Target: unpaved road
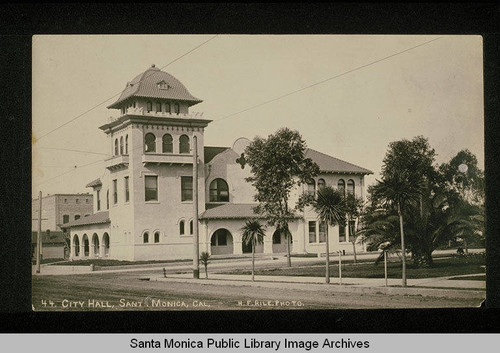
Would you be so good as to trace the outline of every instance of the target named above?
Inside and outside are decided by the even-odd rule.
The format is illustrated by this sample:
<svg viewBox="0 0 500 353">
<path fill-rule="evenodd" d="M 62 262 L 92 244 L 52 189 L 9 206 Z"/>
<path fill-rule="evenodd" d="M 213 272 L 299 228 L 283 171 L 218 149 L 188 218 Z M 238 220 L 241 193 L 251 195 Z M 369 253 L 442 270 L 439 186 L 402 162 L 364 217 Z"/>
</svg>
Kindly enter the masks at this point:
<svg viewBox="0 0 500 353">
<path fill-rule="evenodd" d="M 228 285 L 195 283 L 157 282 L 144 281 L 140 279 L 150 276 L 158 276 L 157 272 L 153 273 L 143 272 L 139 273 L 126 272 L 122 273 L 109 273 L 86 275 L 56 276 L 33 276 L 33 305 L 36 310 L 72 310 L 110 310 L 114 311 L 129 310 L 231 310 L 280 309 L 353 309 L 376 308 L 433 308 L 476 307 L 480 305 L 481 300 L 473 299 L 442 298 L 378 294 L 343 293 L 328 291 L 297 290 Z"/>
</svg>

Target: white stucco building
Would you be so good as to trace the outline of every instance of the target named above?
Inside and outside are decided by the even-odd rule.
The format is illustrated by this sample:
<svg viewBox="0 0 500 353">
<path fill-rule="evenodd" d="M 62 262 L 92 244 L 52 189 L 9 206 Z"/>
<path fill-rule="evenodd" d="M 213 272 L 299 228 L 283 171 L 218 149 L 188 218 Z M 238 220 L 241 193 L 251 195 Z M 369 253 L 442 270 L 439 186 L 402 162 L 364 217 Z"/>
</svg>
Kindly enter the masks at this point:
<svg viewBox="0 0 500 353">
<path fill-rule="evenodd" d="M 240 230 L 246 219 L 258 216 L 253 213 L 255 189 L 244 179 L 250 174 L 250 167 L 245 164 L 244 151 L 250 140 L 238 137 L 231 147 L 214 147 L 204 146 L 205 129 L 211 121 L 203 118 L 202 114 L 190 112 L 190 108 L 202 101 L 190 94 L 183 84 L 169 74 L 153 66 L 128 83 L 117 101 L 107 108 L 120 110 L 120 116 L 99 127 L 109 138 L 109 152 L 112 157 L 106 160 L 106 169 L 102 177 L 91 182 L 86 186 L 93 189 L 94 214 L 66 224 L 71 233 L 71 259 L 95 257 L 137 261 L 141 260 L 192 259 L 193 245 L 193 136 L 197 138 L 198 167 L 199 249 L 213 254 L 241 254 L 252 250 L 242 245 Z M 308 148 L 306 155 L 319 165 L 321 172 L 310 185 L 304 185 L 294 192 L 295 197 L 308 188 L 311 192 L 323 185 L 332 185 L 362 197 L 364 188 L 364 176 L 371 171 Z M 317 221 L 315 212 L 307 208 L 290 226 L 292 237 L 292 253 L 324 253 L 325 227 Z M 330 251 L 343 250 L 352 251 L 352 245 L 349 241 L 348 227 L 329 227 Z M 282 253 L 286 251 L 286 242 L 268 226 L 264 244 L 255 249 L 262 253 Z"/>
</svg>

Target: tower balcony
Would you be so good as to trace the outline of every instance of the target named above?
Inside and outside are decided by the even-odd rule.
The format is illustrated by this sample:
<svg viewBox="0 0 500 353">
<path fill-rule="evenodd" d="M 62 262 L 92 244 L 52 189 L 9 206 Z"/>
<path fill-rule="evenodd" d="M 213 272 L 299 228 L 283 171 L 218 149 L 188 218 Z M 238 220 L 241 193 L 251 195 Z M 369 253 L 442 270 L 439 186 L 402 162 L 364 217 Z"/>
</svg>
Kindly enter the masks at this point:
<svg viewBox="0 0 500 353">
<path fill-rule="evenodd" d="M 174 154 L 170 153 L 166 154 L 152 153 L 146 153 L 142 155 L 142 162 L 145 167 L 148 164 L 159 165 L 163 164 L 170 165 L 176 164 L 181 165 L 192 165 L 193 159 L 192 154 Z"/>
<path fill-rule="evenodd" d="M 203 112 L 195 112 L 183 113 L 175 114 L 177 113 L 164 112 L 148 111 L 142 107 L 138 107 L 134 108 L 130 107 L 125 110 L 125 114 L 121 114 L 121 116 L 129 115 L 148 116 L 152 116 L 168 118 L 194 119 L 203 119 Z M 119 118 L 113 119 L 115 118 L 110 118 L 110 120 L 115 120 Z"/>
<path fill-rule="evenodd" d="M 105 167 L 111 171 L 112 171 L 120 169 L 128 168 L 129 162 L 129 156 L 127 155 L 117 155 L 105 160 Z"/>
</svg>

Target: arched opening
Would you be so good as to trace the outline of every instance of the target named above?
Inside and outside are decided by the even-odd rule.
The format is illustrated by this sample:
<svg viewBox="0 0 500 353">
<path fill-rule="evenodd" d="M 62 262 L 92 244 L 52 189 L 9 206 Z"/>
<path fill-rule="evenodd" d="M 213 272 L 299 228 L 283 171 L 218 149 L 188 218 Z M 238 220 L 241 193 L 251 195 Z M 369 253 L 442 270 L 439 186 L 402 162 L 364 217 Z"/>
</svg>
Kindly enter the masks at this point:
<svg viewBox="0 0 500 353">
<path fill-rule="evenodd" d="M 272 238 L 273 242 L 272 247 L 273 253 L 286 253 L 287 249 L 287 239 L 284 234 L 283 234 L 278 230 L 276 230 L 273 234 Z M 290 232 L 289 231 L 288 235 L 290 238 L 290 251 L 292 251 L 293 247 L 293 238 Z"/>
<path fill-rule="evenodd" d="M 162 140 L 162 152 L 165 153 L 172 153 L 173 151 L 173 139 L 171 135 L 167 133 L 168 134 L 163 135 Z"/>
<path fill-rule="evenodd" d="M 87 235 L 85 234 L 84 234 L 82 239 L 83 243 L 84 253 L 83 255 L 86 257 L 88 257 L 89 256 L 90 248 L 89 240 Z"/>
<path fill-rule="evenodd" d="M 128 155 L 128 133 L 125 138 L 125 154 Z"/>
<path fill-rule="evenodd" d="M 222 178 L 218 178 L 213 180 L 210 184 L 209 193 L 209 198 L 210 202 L 229 202 L 229 196 L 228 185 L 225 180 L 221 179 Z"/>
<path fill-rule="evenodd" d="M 92 241 L 93 253 L 95 257 L 98 257 L 100 253 L 100 249 L 99 238 L 97 234 L 95 232 L 92 237 Z"/>
<path fill-rule="evenodd" d="M 315 195 L 316 189 L 316 185 L 314 180 L 312 179 L 307 182 L 307 190 L 308 194 L 313 195 Z"/>
<path fill-rule="evenodd" d="M 185 233 L 185 223 L 183 219 L 181 222 L 180 220 L 179 227 L 179 233 L 180 235 L 184 235 Z"/>
<path fill-rule="evenodd" d="M 318 178 L 318 184 L 317 182 L 318 190 L 320 190 L 325 187 L 326 184 L 324 179 L 320 178 L 319 180 Z"/>
<path fill-rule="evenodd" d="M 217 230 L 212 234 L 211 239 L 211 252 L 213 255 L 228 254 L 233 254 L 233 238 L 231 234 L 227 229 L 222 228 Z"/>
<path fill-rule="evenodd" d="M 159 232 L 155 232 L 154 235 L 154 243 L 159 243 L 160 241 L 160 234 Z"/>
<path fill-rule="evenodd" d="M 115 139 L 114 145 L 115 149 L 114 150 L 114 154 L 117 155 L 119 154 L 118 145 L 118 139 Z"/>
<path fill-rule="evenodd" d="M 252 253 L 252 246 L 249 242 L 249 244 L 244 244 L 246 243 L 242 242 L 242 252 L 245 253 Z M 263 253 L 263 243 L 261 244 L 257 244 L 255 248 L 255 253 Z"/>
<path fill-rule="evenodd" d="M 107 257 L 109 254 L 110 245 L 110 241 L 108 233 L 104 233 L 103 237 L 104 255 L 105 256 Z"/>
<path fill-rule="evenodd" d="M 145 136 L 145 152 L 155 152 L 156 150 L 156 138 L 154 134 L 152 133 L 147 133 Z"/>
<path fill-rule="evenodd" d="M 179 103 L 174 103 L 174 108 L 175 114 L 179 114 L 180 112 L 180 108 Z"/>
<path fill-rule="evenodd" d="M 75 234 L 73 238 L 74 256 L 76 257 L 80 256 L 80 243 L 78 235 Z"/>
<path fill-rule="evenodd" d="M 186 135 L 181 135 L 179 139 L 179 153 L 189 153 L 190 151 L 190 144 L 189 137 Z"/>
<path fill-rule="evenodd" d="M 124 136 L 120 137 L 120 154 L 123 155 L 124 153 L 124 141 L 123 137 Z"/>
<path fill-rule="evenodd" d="M 144 244 L 149 243 L 149 233 L 147 232 L 146 231 L 143 235 L 143 242 Z"/>
</svg>

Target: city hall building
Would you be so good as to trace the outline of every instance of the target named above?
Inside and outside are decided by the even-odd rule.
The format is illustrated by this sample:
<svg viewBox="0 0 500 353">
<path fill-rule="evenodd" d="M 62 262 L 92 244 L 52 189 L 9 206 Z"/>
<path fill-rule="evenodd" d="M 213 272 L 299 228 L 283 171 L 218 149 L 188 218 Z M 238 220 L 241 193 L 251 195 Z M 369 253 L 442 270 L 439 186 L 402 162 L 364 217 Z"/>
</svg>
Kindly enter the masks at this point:
<svg viewBox="0 0 500 353">
<path fill-rule="evenodd" d="M 260 217 L 253 212 L 255 189 L 244 179 L 250 175 L 250 166 L 246 164 L 244 150 L 250 142 L 247 138 L 237 138 L 232 146 L 222 147 L 203 146 L 205 129 L 211 121 L 203 118 L 202 114 L 190 112 L 190 108 L 202 101 L 192 95 L 180 81 L 153 65 L 127 84 L 117 101 L 107 107 L 120 110 L 120 116 L 99 127 L 108 137 L 108 152 L 113 156 L 105 161 L 106 170 L 101 178 L 92 181 L 86 186 L 93 189 L 94 214 L 64 224 L 70 231 L 71 259 L 94 258 L 107 258 L 136 261 L 144 260 L 183 259 L 193 258 L 193 137 L 197 137 L 198 171 L 199 249 L 217 255 L 251 253 L 251 249 L 242 243 L 241 229 L 247 219 Z M 310 208 L 301 213 L 289 224 L 292 237 L 291 252 L 300 254 L 324 252 L 326 233 L 330 238 L 330 251 L 344 250 L 352 253 L 348 226 L 329 227 L 327 234 L 325 224 L 317 221 L 317 215 Z M 373 172 L 317 151 L 308 148 L 306 155 L 319 165 L 321 173 L 307 185 L 302 185 L 293 192 L 291 203 L 303 192 L 312 192 L 326 185 L 331 185 L 363 198 L 364 176 Z M 286 252 L 286 240 L 271 227 L 267 227 L 264 243 L 256 248 L 256 253 L 273 254 Z M 363 245 L 357 243 L 358 250 L 363 251 Z"/>
</svg>

